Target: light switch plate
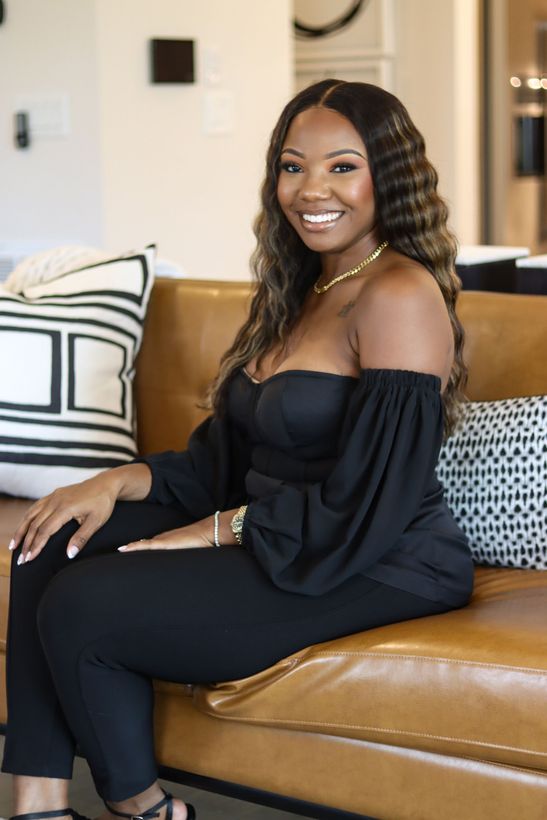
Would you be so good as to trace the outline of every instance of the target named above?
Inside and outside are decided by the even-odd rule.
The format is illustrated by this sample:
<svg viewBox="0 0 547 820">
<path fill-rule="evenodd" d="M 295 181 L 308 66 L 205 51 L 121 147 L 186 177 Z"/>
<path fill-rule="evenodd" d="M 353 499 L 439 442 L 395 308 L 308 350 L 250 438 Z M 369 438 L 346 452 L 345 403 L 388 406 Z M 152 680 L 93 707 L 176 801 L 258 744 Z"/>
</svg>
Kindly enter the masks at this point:
<svg viewBox="0 0 547 820">
<path fill-rule="evenodd" d="M 38 137 L 67 137 L 70 133 L 70 107 L 68 94 L 63 93 L 55 94 L 43 94 L 37 93 L 20 95 L 15 98 L 15 111 L 28 111 L 30 123 L 30 131 L 31 139 Z"/>
<path fill-rule="evenodd" d="M 207 135 L 219 135 L 232 133 L 235 128 L 235 97 L 233 92 L 224 90 L 208 90 L 204 93 L 203 100 L 203 132 Z"/>
</svg>

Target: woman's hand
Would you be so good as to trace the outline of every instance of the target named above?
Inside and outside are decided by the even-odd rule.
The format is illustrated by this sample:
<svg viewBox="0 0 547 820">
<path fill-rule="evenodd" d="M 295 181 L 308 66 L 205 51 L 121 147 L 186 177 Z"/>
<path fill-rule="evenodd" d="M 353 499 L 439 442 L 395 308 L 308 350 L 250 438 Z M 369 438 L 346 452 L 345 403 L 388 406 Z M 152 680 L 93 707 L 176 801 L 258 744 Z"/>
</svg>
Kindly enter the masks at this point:
<svg viewBox="0 0 547 820">
<path fill-rule="evenodd" d="M 162 549 L 171 550 L 206 547 L 214 547 L 214 515 L 180 528 L 162 533 L 150 539 L 144 539 L 127 544 L 117 548 L 120 552 L 124 553 L 148 550 L 158 550 Z M 219 544 L 224 545 L 236 545 L 237 542 L 229 524 L 238 509 L 221 512 L 219 518 Z"/>
<path fill-rule="evenodd" d="M 147 496 L 151 481 L 150 469 L 144 464 L 140 463 L 105 471 L 92 478 L 70 486 L 59 488 L 32 505 L 22 519 L 9 545 L 10 550 L 14 550 L 22 543 L 21 553 L 18 559 L 20 565 L 37 557 L 51 536 L 70 520 L 75 519 L 80 525 L 67 546 L 67 556 L 73 559 L 84 547 L 94 533 L 110 518 L 116 500 Z"/>
</svg>

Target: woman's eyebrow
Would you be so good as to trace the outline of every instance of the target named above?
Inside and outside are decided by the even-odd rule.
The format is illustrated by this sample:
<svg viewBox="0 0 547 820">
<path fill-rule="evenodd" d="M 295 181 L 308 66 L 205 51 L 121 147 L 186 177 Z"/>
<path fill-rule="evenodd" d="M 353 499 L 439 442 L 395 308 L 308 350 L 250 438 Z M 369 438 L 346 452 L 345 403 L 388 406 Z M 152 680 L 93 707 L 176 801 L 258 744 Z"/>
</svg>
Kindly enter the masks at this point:
<svg viewBox="0 0 547 820">
<path fill-rule="evenodd" d="M 343 155 L 349 154 L 353 154 L 358 156 L 363 159 L 366 159 L 361 153 L 354 149 L 340 149 L 326 154 L 324 158 L 328 159 Z M 293 148 L 288 147 L 283 149 L 282 149 L 281 153 L 290 153 L 295 155 L 301 158 L 305 158 L 305 154 Z"/>
<path fill-rule="evenodd" d="M 361 153 L 354 149 L 343 149 L 335 151 L 326 154 L 325 157 L 327 159 L 342 155 L 349 154 L 353 154 L 365 159 L 365 158 Z"/>
</svg>

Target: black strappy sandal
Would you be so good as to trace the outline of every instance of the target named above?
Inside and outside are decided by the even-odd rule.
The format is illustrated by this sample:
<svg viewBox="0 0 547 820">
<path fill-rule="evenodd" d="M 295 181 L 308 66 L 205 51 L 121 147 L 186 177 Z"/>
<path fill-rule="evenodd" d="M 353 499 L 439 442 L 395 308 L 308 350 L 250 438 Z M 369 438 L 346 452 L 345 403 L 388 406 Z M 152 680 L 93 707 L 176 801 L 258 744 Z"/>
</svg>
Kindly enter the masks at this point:
<svg viewBox="0 0 547 820">
<path fill-rule="evenodd" d="M 139 814 L 133 814 L 120 812 L 112 809 L 110 805 L 104 801 L 105 805 L 109 812 L 120 817 L 132 820 L 150 820 L 159 817 L 158 809 L 167 803 L 166 820 L 172 820 L 172 804 L 173 796 L 169 793 L 162 789 L 164 793 L 165 797 L 149 809 Z M 194 807 L 190 804 L 186 802 L 187 814 L 187 820 L 196 820 L 196 813 Z"/>
<path fill-rule="evenodd" d="M 17 815 L 8 819 L 11 820 L 43 820 L 46 818 L 52 818 L 70 815 L 75 820 L 88 820 L 90 819 L 81 815 L 70 808 L 64 808 L 66 809 L 41 812 L 36 812 Z"/>
</svg>

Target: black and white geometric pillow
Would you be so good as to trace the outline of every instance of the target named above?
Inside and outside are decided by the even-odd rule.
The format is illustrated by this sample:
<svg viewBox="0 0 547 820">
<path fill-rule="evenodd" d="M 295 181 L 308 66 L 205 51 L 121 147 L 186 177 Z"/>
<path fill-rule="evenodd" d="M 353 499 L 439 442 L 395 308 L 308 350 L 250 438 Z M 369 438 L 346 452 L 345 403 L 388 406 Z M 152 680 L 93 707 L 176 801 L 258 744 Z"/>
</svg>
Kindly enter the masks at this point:
<svg viewBox="0 0 547 820">
<path fill-rule="evenodd" d="M 465 417 L 457 431 L 442 446 L 436 474 L 445 488 L 445 498 L 457 522 L 468 536 L 475 563 L 494 566 L 547 569 L 547 396 L 542 395 L 485 402 L 471 402 L 465 405 Z"/>
<path fill-rule="evenodd" d="M 133 394 L 134 362 L 141 343 L 143 322 L 153 281 L 155 246 L 149 246 L 141 252 L 73 270 L 53 280 L 28 287 L 20 294 L 0 290 L 0 492 L 31 498 L 39 498 L 56 488 L 88 478 L 107 468 L 131 461 L 137 455 Z"/>
</svg>

